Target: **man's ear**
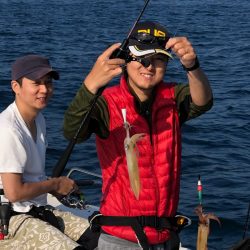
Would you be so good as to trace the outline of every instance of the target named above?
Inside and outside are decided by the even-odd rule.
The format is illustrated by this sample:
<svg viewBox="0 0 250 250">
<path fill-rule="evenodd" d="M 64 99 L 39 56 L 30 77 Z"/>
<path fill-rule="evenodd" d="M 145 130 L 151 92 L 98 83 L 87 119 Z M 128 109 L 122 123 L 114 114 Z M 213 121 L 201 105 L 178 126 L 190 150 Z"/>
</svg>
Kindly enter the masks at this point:
<svg viewBox="0 0 250 250">
<path fill-rule="evenodd" d="M 17 81 L 13 80 L 11 82 L 11 86 L 14 93 L 17 94 L 18 94 L 20 89 L 20 85 Z"/>
</svg>

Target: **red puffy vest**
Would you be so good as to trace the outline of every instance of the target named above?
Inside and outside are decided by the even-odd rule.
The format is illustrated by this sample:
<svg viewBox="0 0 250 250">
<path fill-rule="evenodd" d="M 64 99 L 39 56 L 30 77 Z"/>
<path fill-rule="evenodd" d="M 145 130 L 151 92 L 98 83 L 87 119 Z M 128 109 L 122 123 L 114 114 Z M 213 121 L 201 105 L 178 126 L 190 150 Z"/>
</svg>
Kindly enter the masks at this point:
<svg viewBox="0 0 250 250">
<path fill-rule="evenodd" d="M 122 77 L 119 85 L 104 90 L 103 95 L 107 103 L 110 117 L 110 136 L 106 139 L 102 139 L 96 136 L 97 150 L 103 177 L 102 198 L 100 211 L 103 215 L 110 216 L 154 216 L 165 217 L 174 216 L 176 212 L 179 198 L 181 151 L 181 144 L 179 120 L 174 97 L 174 84 L 170 84 L 160 83 L 157 87 L 155 99 L 152 108 L 152 130 L 151 135 L 147 120 L 136 112 L 135 102 L 134 98 L 129 91 L 125 79 Z M 126 136 L 121 109 L 126 108 L 127 116 L 127 120 L 131 126 L 130 132 L 130 136 L 137 133 L 145 133 L 146 135 L 141 141 L 137 142 L 139 172 L 141 184 L 141 188 L 138 201 L 130 187 L 124 145 L 124 140 Z M 114 226 L 102 226 L 103 230 L 111 235 L 131 241 L 136 242 L 135 232 L 130 227 Z M 156 244 L 164 242 L 169 238 L 169 232 L 166 230 L 158 231 L 154 228 L 150 227 L 143 227 L 147 236 L 149 244 Z"/>
</svg>

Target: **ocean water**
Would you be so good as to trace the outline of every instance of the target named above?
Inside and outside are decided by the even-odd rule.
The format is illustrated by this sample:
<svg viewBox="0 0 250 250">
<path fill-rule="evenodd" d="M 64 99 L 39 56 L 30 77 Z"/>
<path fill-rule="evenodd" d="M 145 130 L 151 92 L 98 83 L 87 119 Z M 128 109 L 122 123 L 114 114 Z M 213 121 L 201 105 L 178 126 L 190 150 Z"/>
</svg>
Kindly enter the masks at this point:
<svg viewBox="0 0 250 250">
<path fill-rule="evenodd" d="M 250 158 L 249 154 L 250 126 L 249 110 L 250 98 L 250 17 L 250 2 L 246 0 L 222 1 L 208 0 L 173 1 L 151 0 L 141 20 L 157 20 L 169 29 L 173 36 L 187 36 L 194 45 L 202 67 L 208 76 L 214 93 L 214 107 L 206 114 L 185 124 L 183 128 L 183 149 L 181 187 L 179 211 L 190 217 L 193 221 L 192 225 L 181 232 L 181 238 L 184 246 L 195 250 L 197 231 L 197 217 L 193 211 L 198 203 L 196 187 L 198 174 L 202 176 L 203 188 L 203 205 L 206 212 L 213 212 L 221 219 L 221 227 L 212 221 L 208 249 L 228 249 L 242 238 L 250 197 Z M 68 144 L 62 134 L 62 123 L 65 110 L 98 56 L 107 46 L 115 42 L 120 42 L 125 38 L 143 6 L 144 1 L 78 0 L 37 0 L 0 0 L 0 112 L 14 99 L 10 90 L 10 66 L 16 57 L 29 53 L 39 53 L 50 58 L 52 64 L 60 72 L 61 78 L 55 85 L 55 94 L 44 113 L 47 119 L 49 145 L 47 159 L 47 169 L 48 176 Z M 88 141 L 75 147 L 67 166 L 67 170 L 73 166 L 87 169 L 96 173 L 100 173 L 93 136 Z M 165 79 L 171 81 L 186 82 L 186 75 L 177 59 L 170 62 Z M 97 204 L 100 197 L 100 188 L 90 190 L 86 189 L 86 195 L 92 203 Z"/>
</svg>

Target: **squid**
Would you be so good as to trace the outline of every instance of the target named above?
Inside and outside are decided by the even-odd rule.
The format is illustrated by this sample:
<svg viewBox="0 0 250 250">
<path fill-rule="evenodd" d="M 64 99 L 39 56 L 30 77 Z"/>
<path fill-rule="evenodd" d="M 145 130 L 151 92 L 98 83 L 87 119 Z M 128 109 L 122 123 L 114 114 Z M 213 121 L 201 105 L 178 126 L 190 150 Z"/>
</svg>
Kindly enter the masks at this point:
<svg viewBox="0 0 250 250">
<path fill-rule="evenodd" d="M 137 200 L 139 199 L 139 195 L 141 186 L 139 172 L 138 164 L 138 160 L 137 158 L 138 154 L 136 146 L 136 142 L 137 142 L 142 139 L 145 135 L 144 133 L 136 134 L 134 134 L 131 138 L 129 132 L 131 125 L 127 122 L 126 117 L 126 109 L 122 109 L 122 113 L 124 122 L 124 126 L 126 131 L 126 136 L 124 142 L 124 149 L 125 149 L 127 165 L 129 178 L 130 182 L 130 186 Z"/>
<path fill-rule="evenodd" d="M 218 222 L 219 225 L 221 225 L 220 221 L 218 218 L 218 217 L 211 213 L 205 214 L 204 214 L 202 209 L 202 205 L 200 205 L 195 209 L 195 213 L 198 215 L 199 221 L 198 231 L 197 240 L 197 250 L 207 250 L 207 244 L 209 233 L 210 219 L 212 219 Z"/>
</svg>

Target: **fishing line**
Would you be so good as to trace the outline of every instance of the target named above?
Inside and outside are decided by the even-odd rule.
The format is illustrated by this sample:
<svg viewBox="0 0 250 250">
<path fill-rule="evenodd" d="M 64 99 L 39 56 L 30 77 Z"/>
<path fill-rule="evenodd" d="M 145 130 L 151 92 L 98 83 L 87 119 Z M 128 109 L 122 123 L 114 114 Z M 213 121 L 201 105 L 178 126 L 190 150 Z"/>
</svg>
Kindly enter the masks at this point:
<svg viewBox="0 0 250 250">
<path fill-rule="evenodd" d="M 248 230 L 249 223 L 250 211 L 250 203 L 249 203 L 247 215 L 245 226 L 244 232 L 243 235 L 243 239 L 247 238 L 246 237 L 246 234 Z"/>
<path fill-rule="evenodd" d="M 170 49 L 166 50 L 171 54 L 174 67 L 178 70 L 180 71 L 181 68 L 181 72 L 182 71 L 182 67 L 180 68 L 181 64 L 180 66 L 179 59 L 174 52 Z M 174 33 L 170 32 L 171 35 L 170 38 L 175 38 L 177 36 L 180 25 L 181 27 L 181 22 L 178 22 L 177 26 L 174 28 L 175 32 Z M 186 19 L 187 14 L 185 11 L 185 15 L 181 15 L 181 21 Z M 178 12 L 178 14 L 174 13 L 173 15 L 176 16 L 180 16 Z"/>
</svg>

